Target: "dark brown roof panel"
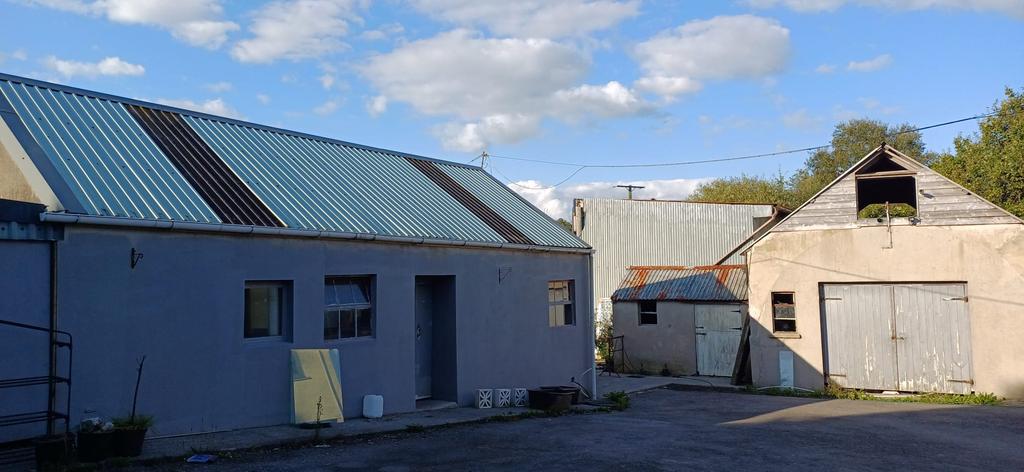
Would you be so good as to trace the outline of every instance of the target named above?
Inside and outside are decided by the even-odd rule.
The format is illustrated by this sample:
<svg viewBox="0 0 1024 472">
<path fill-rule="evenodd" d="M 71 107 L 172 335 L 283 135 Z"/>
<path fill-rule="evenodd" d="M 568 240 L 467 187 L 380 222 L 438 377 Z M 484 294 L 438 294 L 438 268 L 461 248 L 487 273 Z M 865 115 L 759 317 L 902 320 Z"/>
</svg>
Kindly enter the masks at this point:
<svg viewBox="0 0 1024 472">
<path fill-rule="evenodd" d="M 279 227 L 285 226 L 250 189 L 178 114 L 130 104 L 124 104 L 130 113 L 177 169 L 224 223 L 244 225 Z"/>
<path fill-rule="evenodd" d="M 432 162 L 419 159 L 405 158 L 409 162 L 428 178 L 445 191 L 487 225 L 509 242 L 518 244 L 531 245 L 537 244 L 497 213 L 447 174 L 440 169 Z"/>
</svg>

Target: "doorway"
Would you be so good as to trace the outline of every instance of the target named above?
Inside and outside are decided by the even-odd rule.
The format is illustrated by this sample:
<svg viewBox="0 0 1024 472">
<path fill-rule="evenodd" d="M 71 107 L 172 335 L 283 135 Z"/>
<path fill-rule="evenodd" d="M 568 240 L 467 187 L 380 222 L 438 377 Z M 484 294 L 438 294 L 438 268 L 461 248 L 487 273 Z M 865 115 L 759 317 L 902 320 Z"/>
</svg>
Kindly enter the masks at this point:
<svg viewBox="0 0 1024 472">
<path fill-rule="evenodd" d="M 415 380 L 415 397 L 416 401 L 435 400 L 450 402 L 457 401 L 457 357 L 455 299 L 455 276 L 417 276 L 415 282 L 415 324 L 413 333 L 415 358 L 414 372 Z"/>
<path fill-rule="evenodd" d="M 696 304 L 695 309 L 696 347 L 697 353 L 696 359 L 698 375 L 727 377 L 732 375 L 735 362 L 740 345 L 743 320 L 746 314 L 745 306 L 732 304 Z"/>
<path fill-rule="evenodd" d="M 929 283 L 925 284 L 876 284 L 822 285 L 822 297 L 825 344 L 826 375 L 829 382 L 848 388 L 965 394 L 972 392 L 973 383 L 968 305 L 966 285 L 959 283 Z"/>
</svg>

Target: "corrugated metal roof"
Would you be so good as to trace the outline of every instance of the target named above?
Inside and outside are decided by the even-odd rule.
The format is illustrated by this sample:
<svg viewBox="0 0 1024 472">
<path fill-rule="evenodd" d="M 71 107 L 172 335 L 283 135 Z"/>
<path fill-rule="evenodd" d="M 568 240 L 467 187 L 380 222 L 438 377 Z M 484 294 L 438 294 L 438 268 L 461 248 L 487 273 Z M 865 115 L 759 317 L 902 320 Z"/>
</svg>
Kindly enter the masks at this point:
<svg viewBox="0 0 1024 472">
<path fill-rule="evenodd" d="M 488 174 L 475 168 L 438 163 L 437 166 L 505 219 L 511 222 L 530 239 L 545 245 L 572 247 L 585 247 L 584 243 L 545 214 L 539 211 L 505 186 Z"/>
<path fill-rule="evenodd" d="M 594 248 L 594 288 L 595 306 L 599 305 L 600 299 L 612 296 L 627 274 L 627 267 L 640 265 L 695 266 L 715 264 L 727 253 L 751 235 L 763 219 L 773 216 L 774 206 L 766 204 L 723 204 L 669 201 L 599 199 L 579 199 L 574 208 L 574 224 L 582 224 L 581 238 Z M 734 264 L 742 262 L 742 257 L 735 256 L 721 263 Z"/>
<path fill-rule="evenodd" d="M 87 213 L 92 215 L 220 223 L 219 219 L 210 207 L 171 164 L 140 126 L 121 104 L 107 100 L 6 80 L 0 80 L 0 90 L 6 99 Z"/>
<path fill-rule="evenodd" d="M 612 297 L 614 301 L 665 300 L 676 301 L 719 301 L 738 302 L 747 300 L 747 277 L 744 265 L 714 265 L 712 266 L 680 267 L 672 266 L 636 266 L 630 267 L 626 278 Z"/>
<path fill-rule="evenodd" d="M 128 110 L 127 106 L 141 106 L 178 115 L 275 216 L 291 228 L 404 237 L 468 241 L 487 244 L 530 243 L 534 245 L 586 249 L 586 245 L 479 168 L 375 148 L 32 80 L 0 73 L 0 90 L 31 136 L 18 138 L 36 142 L 56 169 L 50 186 L 67 183 L 68 193 L 88 215 L 228 224 L 181 173 Z M 524 234 L 523 240 L 515 241 L 496 231 L 476 214 L 409 163 L 409 159 L 431 162 L 509 225 L 505 235 Z"/>
</svg>

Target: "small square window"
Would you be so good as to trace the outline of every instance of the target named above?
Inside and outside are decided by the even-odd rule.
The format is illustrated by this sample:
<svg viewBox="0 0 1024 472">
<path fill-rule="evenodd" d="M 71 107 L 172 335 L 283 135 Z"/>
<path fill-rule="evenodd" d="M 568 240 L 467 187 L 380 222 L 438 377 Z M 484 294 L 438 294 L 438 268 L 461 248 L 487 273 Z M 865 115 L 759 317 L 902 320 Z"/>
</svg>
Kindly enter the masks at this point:
<svg viewBox="0 0 1024 472">
<path fill-rule="evenodd" d="M 325 279 L 324 340 L 334 340 L 363 337 L 373 337 L 374 333 L 372 277 L 368 276 L 350 277 L 330 277 Z"/>
<path fill-rule="evenodd" d="M 548 283 L 549 323 L 550 327 L 575 325 L 574 298 L 574 283 L 571 279 L 561 281 L 552 281 Z"/>
<path fill-rule="evenodd" d="M 286 335 L 285 328 L 290 321 L 292 308 L 291 304 L 292 286 L 291 282 L 259 282 L 251 281 L 245 283 L 244 318 L 244 338 L 255 338 L 282 337 Z"/>
<path fill-rule="evenodd" d="M 795 312 L 794 293 L 790 292 L 772 292 L 772 299 L 773 327 L 773 332 L 796 332 L 796 319 Z"/>
<path fill-rule="evenodd" d="M 657 301 L 641 301 L 638 303 L 639 313 L 639 325 L 658 325 Z"/>
</svg>

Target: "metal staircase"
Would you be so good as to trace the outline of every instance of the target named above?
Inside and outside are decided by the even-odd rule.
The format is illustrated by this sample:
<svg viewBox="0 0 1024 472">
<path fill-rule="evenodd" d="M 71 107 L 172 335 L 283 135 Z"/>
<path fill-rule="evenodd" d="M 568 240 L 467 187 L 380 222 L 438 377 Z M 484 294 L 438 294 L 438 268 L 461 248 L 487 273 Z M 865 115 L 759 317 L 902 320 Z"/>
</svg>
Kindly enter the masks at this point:
<svg viewBox="0 0 1024 472">
<path fill-rule="evenodd" d="M 4 320 L 0 320 L 0 328 L 11 328 L 39 334 L 44 333 L 48 335 L 49 351 L 48 371 L 46 375 L 12 378 L 0 378 L 0 399 L 5 390 L 47 385 L 47 409 L 40 411 L 22 411 L 0 415 L 0 430 L 7 427 L 46 422 L 46 436 L 62 435 L 67 438 L 70 431 L 71 381 L 71 373 L 73 354 L 73 339 L 70 333 L 51 328 Z M 0 443 L 0 466 L 33 460 L 33 438 L 23 438 Z M 59 364 L 62 348 L 67 350 L 67 364 L 62 374 Z M 60 384 L 65 384 L 63 405 L 59 407 L 58 388 Z M 58 422 L 63 424 L 63 430 L 57 430 Z"/>
</svg>

